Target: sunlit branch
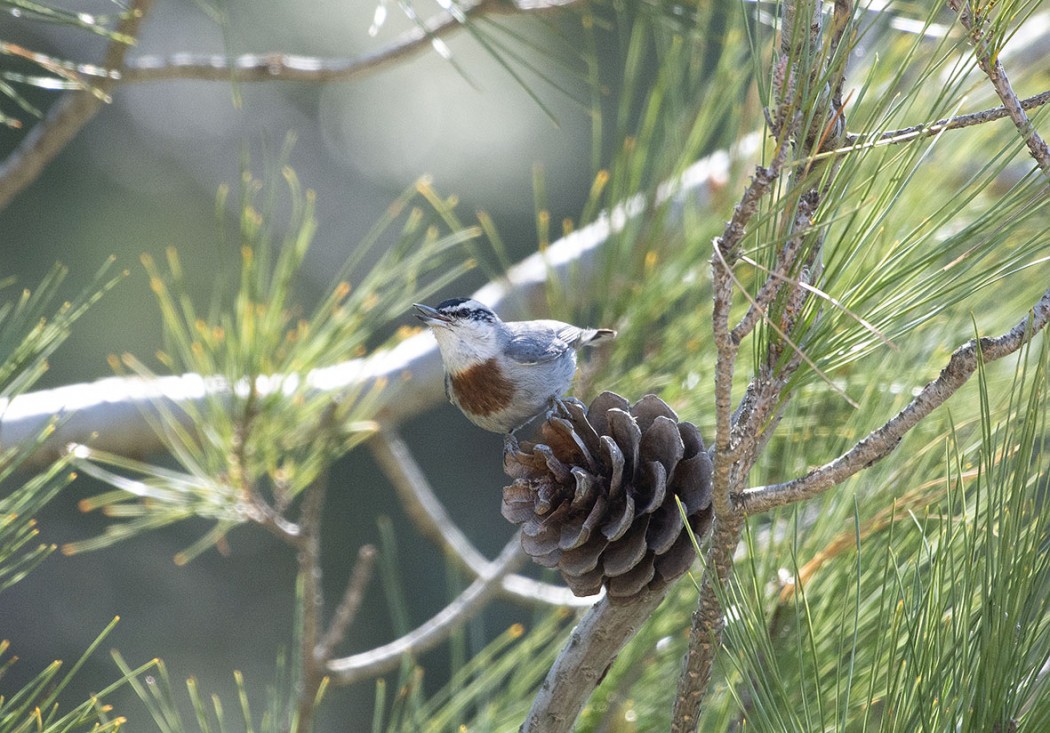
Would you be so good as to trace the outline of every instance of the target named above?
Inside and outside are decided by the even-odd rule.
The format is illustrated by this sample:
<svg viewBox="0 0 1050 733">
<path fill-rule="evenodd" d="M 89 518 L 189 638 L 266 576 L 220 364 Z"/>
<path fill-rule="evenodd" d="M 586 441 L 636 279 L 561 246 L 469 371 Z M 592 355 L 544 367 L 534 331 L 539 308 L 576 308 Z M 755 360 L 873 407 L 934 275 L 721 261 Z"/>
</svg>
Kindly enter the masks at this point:
<svg viewBox="0 0 1050 733">
<path fill-rule="evenodd" d="M 519 729 L 520 733 L 567 733 L 574 730 L 576 718 L 622 648 L 637 632 L 661 602 L 665 591 L 651 593 L 628 605 L 619 606 L 610 604 L 607 598 L 596 603 L 583 617 L 572 631 L 568 640 L 538 691 L 526 720 Z"/>
</svg>

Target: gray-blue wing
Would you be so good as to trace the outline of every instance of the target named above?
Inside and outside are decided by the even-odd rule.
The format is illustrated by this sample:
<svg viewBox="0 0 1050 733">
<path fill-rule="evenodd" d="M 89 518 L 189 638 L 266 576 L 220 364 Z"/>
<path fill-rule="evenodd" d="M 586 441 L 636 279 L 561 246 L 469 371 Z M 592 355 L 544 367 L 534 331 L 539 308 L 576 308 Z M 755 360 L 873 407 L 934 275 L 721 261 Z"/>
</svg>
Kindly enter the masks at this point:
<svg viewBox="0 0 1050 733">
<path fill-rule="evenodd" d="M 507 344 L 506 351 L 508 358 L 524 365 L 546 363 L 556 359 L 572 348 L 575 342 L 579 338 L 580 330 L 574 326 L 556 321 L 535 321 L 528 324 L 516 323 L 510 324 L 511 338 Z"/>
</svg>

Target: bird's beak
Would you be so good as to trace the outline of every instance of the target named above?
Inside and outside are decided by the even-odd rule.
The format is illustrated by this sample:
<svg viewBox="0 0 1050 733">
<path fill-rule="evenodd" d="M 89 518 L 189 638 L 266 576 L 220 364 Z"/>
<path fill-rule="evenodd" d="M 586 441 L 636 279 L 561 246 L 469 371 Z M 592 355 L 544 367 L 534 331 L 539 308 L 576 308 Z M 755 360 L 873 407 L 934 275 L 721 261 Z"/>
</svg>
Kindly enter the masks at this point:
<svg viewBox="0 0 1050 733">
<path fill-rule="evenodd" d="M 416 317 L 428 325 L 440 325 L 449 323 L 452 320 L 447 316 L 443 314 L 433 307 L 421 304 L 412 304 L 417 311 Z"/>
</svg>

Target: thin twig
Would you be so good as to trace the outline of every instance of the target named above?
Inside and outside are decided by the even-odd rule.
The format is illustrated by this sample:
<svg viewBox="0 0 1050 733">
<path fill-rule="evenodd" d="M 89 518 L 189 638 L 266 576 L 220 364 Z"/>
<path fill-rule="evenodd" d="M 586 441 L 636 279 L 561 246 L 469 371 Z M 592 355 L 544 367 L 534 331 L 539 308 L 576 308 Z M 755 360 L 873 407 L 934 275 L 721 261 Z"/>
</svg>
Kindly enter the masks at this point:
<svg viewBox="0 0 1050 733">
<path fill-rule="evenodd" d="M 786 283 L 791 282 L 788 276 L 795 264 L 806 235 L 810 230 L 813 214 L 811 199 L 803 199 L 796 214 L 796 224 L 778 256 L 775 269 L 769 272 L 766 279 L 750 303 L 748 310 L 731 332 L 731 338 L 739 344 L 754 329 L 759 322 L 767 317 L 768 308 L 776 299 Z"/>
<path fill-rule="evenodd" d="M 997 337 L 969 341 L 954 352 L 938 377 L 926 385 L 903 410 L 883 425 L 870 433 L 841 456 L 791 481 L 749 489 L 733 497 L 737 508 L 749 515 L 763 512 L 784 505 L 810 499 L 880 460 L 893 451 L 906 433 L 956 392 L 977 370 L 979 362 L 989 363 L 1014 353 L 1045 327 L 1050 316 L 1050 288 L 1037 302 L 1030 313 L 1009 331 Z"/>
<path fill-rule="evenodd" d="M 474 576 L 479 576 L 490 563 L 475 547 L 450 517 L 444 506 L 433 491 L 425 474 L 416 462 L 410 450 L 394 427 L 383 427 L 367 444 L 376 462 L 394 487 L 406 513 L 423 535 L 445 550 L 446 554 Z M 561 606 L 590 607 L 598 597 L 578 598 L 565 588 L 533 580 L 520 575 L 511 574 L 502 579 L 501 588 L 504 594 L 515 599 Z"/>
<path fill-rule="evenodd" d="M 435 40 L 461 27 L 463 21 L 496 9 L 502 5 L 494 0 L 482 0 L 461 9 L 459 17 L 443 12 L 402 34 L 390 44 L 373 52 L 346 59 L 330 59 L 282 53 L 246 54 L 234 57 L 223 55 L 204 55 L 181 53 L 170 56 L 143 56 L 129 60 L 121 78 L 127 83 L 180 79 L 247 82 L 274 81 L 326 82 L 351 80 L 366 73 L 390 66 L 431 47 Z"/>
<path fill-rule="evenodd" d="M 342 599 L 334 614 L 329 626 L 315 653 L 316 658 L 325 663 L 330 659 L 333 651 L 343 640 L 347 631 L 353 622 L 364 598 L 364 594 L 372 576 L 377 555 L 375 547 L 371 545 L 364 545 L 359 549 L 356 561 Z"/>
<path fill-rule="evenodd" d="M 1010 116 L 1009 110 L 1004 106 L 994 108 L 938 120 L 875 134 L 866 134 L 850 133 L 845 136 L 845 146 L 829 153 L 837 155 L 845 154 L 867 147 L 903 143 L 923 137 L 935 136 L 947 130 L 954 130 L 998 120 Z M 1022 110 L 1035 109 L 1050 102 L 1050 91 L 1046 91 L 1018 101 Z"/>
<path fill-rule="evenodd" d="M 45 118 L 35 125 L 0 165 L 0 211 L 16 195 L 38 177 L 45 167 L 79 132 L 99 110 L 118 81 L 110 76 L 105 76 L 88 88 L 67 92 L 52 106 Z M 153 0 L 134 0 L 115 30 L 115 37 L 108 45 L 102 64 L 104 68 L 118 71 L 123 68 L 129 45 L 119 38 L 136 38 L 140 25 Z"/>
<path fill-rule="evenodd" d="M 975 50 L 975 54 L 978 65 L 988 78 L 1022 137 L 1031 154 L 1044 174 L 1050 177 L 1050 149 L 1033 126 L 1013 88 L 999 57 L 998 50 L 990 45 L 984 31 L 983 23 L 976 24 L 968 6 L 961 0 L 948 0 L 948 4 L 958 15 L 961 23 L 968 31 Z"/>
<path fill-rule="evenodd" d="M 520 547 L 520 539 L 516 534 L 483 574 L 442 611 L 413 631 L 390 643 L 366 652 L 328 661 L 326 667 L 333 684 L 348 685 L 360 680 L 383 674 L 397 668 L 405 656 L 415 656 L 432 648 L 447 638 L 452 632 L 485 607 L 499 591 L 501 578 L 518 568 L 526 559 Z"/>
<path fill-rule="evenodd" d="M 714 295 L 712 319 L 713 338 L 716 347 L 715 392 L 716 430 L 713 482 L 713 501 L 716 513 L 732 510 L 728 500 L 728 484 L 729 466 L 724 457 L 730 453 L 732 382 L 739 342 L 734 340 L 729 325 L 729 313 L 732 301 L 733 281 L 731 270 L 748 223 L 757 211 L 759 202 L 770 190 L 785 165 L 789 147 L 785 141 L 790 132 L 782 129 L 782 136 L 772 162 L 768 167 L 759 166 L 722 234 L 714 243 L 714 254 L 712 258 L 712 275 Z"/>
<path fill-rule="evenodd" d="M 300 668 L 297 693 L 297 713 L 291 733 L 310 731 L 318 693 L 324 677 L 324 668 L 317 656 L 324 603 L 322 588 L 321 555 L 321 519 L 328 476 L 325 472 L 304 493 L 299 526 L 302 532 L 297 555 L 298 575 L 301 591 L 300 628 Z"/>
<path fill-rule="evenodd" d="M 270 53 L 250 53 L 233 57 L 221 54 L 198 54 L 180 53 L 169 56 L 149 55 L 129 59 L 121 78 L 124 83 L 135 83 L 179 79 L 212 81 L 261 82 L 275 81 L 326 82 L 348 81 L 393 65 L 430 48 L 440 39 L 462 27 L 463 23 L 476 17 L 512 13 L 533 13 L 558 9 L 575 4 L 581 0 L 545 0 L 534 2 L 509 3 L 498 0 L 482 0 L 472 4 L 458 7 L 456 13 L 442 12 L 412 28 L 384 47 L 352 58 L 324 58 L 276 52 Z"/>
<path fill-rule="evenodd" d="M 594 605 L 583 617 L 573 631 L 536 695 L 527 718 L 519 729 L 519 733 L 567 733 L 573 730 L 575 721 L 583 706 L 600 682 L 622 648 L 637 632 L 661 602 L 666 591 L 648 593 L 629 605 L 611 605 L 606 597 Z"/>
<path fill-rule="evenodd" d="M 783 279 L 785 283 L 804 290 L 811 293 L 832 306 L 838 311 L 847 316 L 889 348 L 895 351 L 899 350 L 898 346 L 888 337 L 880 331 L 870 322 L 858 314 L 853 312 L 843 303 L 829 294 L 801 280 L 788 277 L 779 273 L 780 267 L 776 273 L 753 259 L 742 255 L 740 260 L 775 278 Z M 761 302 L 757 296 L 755 300 Z"/>
</svg>

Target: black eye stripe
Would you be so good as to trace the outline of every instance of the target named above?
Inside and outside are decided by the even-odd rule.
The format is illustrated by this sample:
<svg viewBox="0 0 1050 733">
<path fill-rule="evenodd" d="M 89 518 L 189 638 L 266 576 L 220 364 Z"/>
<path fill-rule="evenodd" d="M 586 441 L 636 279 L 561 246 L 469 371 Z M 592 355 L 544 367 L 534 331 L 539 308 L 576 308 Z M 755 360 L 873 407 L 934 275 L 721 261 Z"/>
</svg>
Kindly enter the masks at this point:
<svg viewBox="0 0 1050 733">
<path fill-rule="evenodd" d="M 494 314 L 490 310 L 473 308 L 468 307 L 454 308 L 459 303 L 453 302 L 448 304 L 444 303 L 437 309 L 449 317 L 459 320 L 468 320 L 494 322 L 495 318 Z"/>
</svg>

